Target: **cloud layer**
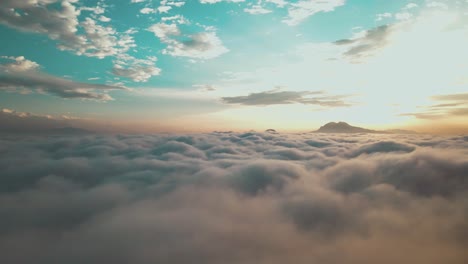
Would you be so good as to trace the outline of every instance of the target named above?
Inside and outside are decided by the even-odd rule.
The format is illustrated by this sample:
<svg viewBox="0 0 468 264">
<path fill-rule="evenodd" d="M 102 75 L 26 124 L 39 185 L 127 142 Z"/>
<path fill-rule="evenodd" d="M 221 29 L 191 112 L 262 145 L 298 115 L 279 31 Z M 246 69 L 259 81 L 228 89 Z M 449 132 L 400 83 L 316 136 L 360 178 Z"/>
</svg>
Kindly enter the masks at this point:
<svg viewBox="0 0 468 264">
<path fill-rule="evenodd" d="M 3 135 L 0 142 L 0 263 L 137 263 L 299 263 L 467 263 L 467 205 L 468 137 L 441 137 L 418 135 L 361 135 L 250 133 L 217 132 L 209 134 L 185 135 L 116 135 L 60 136 L 48 137 Z"/>
</svg>

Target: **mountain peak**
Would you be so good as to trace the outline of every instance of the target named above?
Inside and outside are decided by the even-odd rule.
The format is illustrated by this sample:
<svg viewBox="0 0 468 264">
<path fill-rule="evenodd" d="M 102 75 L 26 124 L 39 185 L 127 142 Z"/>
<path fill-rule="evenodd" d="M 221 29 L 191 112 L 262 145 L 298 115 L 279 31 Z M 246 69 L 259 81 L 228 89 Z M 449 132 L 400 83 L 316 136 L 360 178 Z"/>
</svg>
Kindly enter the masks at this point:
<svg viewBox="0 0 468 264">
<path fill-rule="evenodd" d="M 330 122 L 320 127 L 316 132 L 325 133 L 375 133 L 376 131 L 371 130 L 359 127 L 352 126 L 345 122 L 341 121 L 339 122 Z"/>
<path fill-rule="evenodd" d="M 321 133 L 367 133 L 390 134 L 416 134 L 418 133 L 413 131 L 407 130 L 398 129 L 384 130 L 373 130 L 354 126 L 342 121 L 338 122 L 330 122 L 322 126 L 317 130 L 314 132 Z"/>
</svg>

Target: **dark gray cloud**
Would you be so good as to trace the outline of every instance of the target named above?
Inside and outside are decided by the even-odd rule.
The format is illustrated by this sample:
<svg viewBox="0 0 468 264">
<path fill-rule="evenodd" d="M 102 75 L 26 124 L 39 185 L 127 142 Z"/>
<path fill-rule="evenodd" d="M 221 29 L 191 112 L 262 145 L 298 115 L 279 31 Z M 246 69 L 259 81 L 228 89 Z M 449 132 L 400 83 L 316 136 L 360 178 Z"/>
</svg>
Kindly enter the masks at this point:
<svg viewBox="0 0 468 264">
<path fill-rule="evenodd" d="M 382 263 L 412 263 L 437 264 L 448 260 L 456 264 L 466 263 L 468 241 L 466 237 L 467 223 L 466 201 L 468 197 L 468 141 L 465 136 L 449 137 L 418 135 L 358 134 L 326 134 L 236 133 L 220 133 L 185 135 L 114 135 L 40 136 L 1 135 L 0 143 L 0 263 L 136 263 L 192 263 L 201 260 L 205 263 Z"/>
<path fill-rule="evenodd" d="M 355 62 L 359 62 L 363 58 L 367 57 L 371 55 L 376 51 L 386 46 L 388 42 L 387 40 L 393 27 L 388 25 L 384 25 L 365 31 L 363 35 L 353 38 L 349 39 L 345 39 L 339 40 L 335 42 L 336 45 L 345 46 L 348 48 L 343 54 L 346 57 Z"/>
<path fill-rule="evenodd" d="M 70 0 L 33 0 L 35 1 L 22 0 L 16 1 L 9 0 L 5 1 L 1 1 L 0 14 L 0 23 L 13 28 L 23 31 L 43 34 L 58 42 L 58 48 L 62 50 L 69 50 L 79 55 L 103 58 L 108 56 L 123 55 L 132 47 L 136 46 L 130 34 L 119 33 L 107 25 L 102 25 L 98 23 L 97 15 L 105 12 L 105 8 L 98 3 L 98 6 L 89 8 L 81 7 L 78 1 Z"/>
<path fill-rule="evenodd" d="M 72 1 L 45 0 L 31 1 L 13 1 L 9 0 L 7 1 L 2 1 L 2 5 L 0 9 L 0 23 L 23 31 L 47 34 L 52 39 L 60 40 L 65 46 L 70 47 L 77 48 L 86 44 L 86 38 L 75 35 L 79 23 L 78 18 L 80 12 L 72 3 Z M 51 4 L 61 2 L 58 9 L 51 7 Z"/>
<path fill-rule="evenodd" d="M 115 90 L 121 90 L 126 88 L 117 86 L 102 84 L 96 84 L 77 82 L 70 80 L 49 75 L 40 71 L 37 63 L 28 60 L 23 57 L 3 57 L 2 65 L 0 63 L 0 90 L 16 92 L 30 92 L 47 93 L 64 98 L 71 98 L 88 99 L 104 101 L 112 100 L 112 97 L 108 95 L 108 91 Z"/>
<path fill-rule="evenodd" d="M 347 107 L 352 105 L 344 100 L 347 96 L 333 96 L 327 95 L 322 91 L 284 91 L 272 90 L 267 92 L 252 93 L 246 96 L 226 97 L 222 97 L 222 102 L 229 104 L 256 105 L 263 106 L 270 105 L 293 104 L 305 104 L 316 105 L 324 107 Z"/>
<path fill-rule="evenodd" d="M 93 92 L 93 90 L 108 91 L 110 90 L 123 89 L 122 87 L 113 86 L 109 85 L 95 84 L 76 82 L 65 79 L 42 74 L 34 74 L 32 75 L 0 75 L 0 89 L 7 90 L 22 88 L 38 92 L 43 92 L 52 94 L 64 98 L 68 98 L 89 99 L 106 101 L 113 99 L 106 93 L 101 93 Z"/>
</svg>

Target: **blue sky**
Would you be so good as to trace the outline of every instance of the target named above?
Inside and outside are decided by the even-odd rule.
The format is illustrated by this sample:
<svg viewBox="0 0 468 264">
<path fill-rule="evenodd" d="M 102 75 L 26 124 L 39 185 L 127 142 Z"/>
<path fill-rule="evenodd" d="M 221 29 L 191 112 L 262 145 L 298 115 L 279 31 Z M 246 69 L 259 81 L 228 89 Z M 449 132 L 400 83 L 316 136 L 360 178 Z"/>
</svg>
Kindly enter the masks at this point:
<svg viewBox="0 0 468 264">
<path fill-rule="evenodd" d="M 0 8 L 0 57 L 0 107 L 4 112 L 72 119 L 99 126 L 110 124 L 121 129 L 130 127 L 139 131 L 182 130 L 259 129 L 271 127 L 286 130 L 307 130 L 329 121 L 341 120 L 372 127 L 413 127 L 427 129 L 434 120 L 449 127 L 461 127 L 468 114 L 468 51 L 468 0 L 413 1 L 401 0 L 391 1 L 335 0 L 325 1 L 303 0 L 296 1 L 276 0 L 251 1 L 231 0 L 129 0 L 107 1 L 47 0 L 5 0 Z"/>
</svg>

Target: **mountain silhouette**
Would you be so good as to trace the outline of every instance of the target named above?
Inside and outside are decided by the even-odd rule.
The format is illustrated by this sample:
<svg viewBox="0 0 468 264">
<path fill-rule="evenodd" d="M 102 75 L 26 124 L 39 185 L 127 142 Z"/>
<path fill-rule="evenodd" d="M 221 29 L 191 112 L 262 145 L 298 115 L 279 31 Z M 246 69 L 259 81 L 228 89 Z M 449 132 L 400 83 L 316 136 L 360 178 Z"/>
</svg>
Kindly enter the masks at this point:
<svg viewBox="0 0 468 264">
<path fill-rule="evenodd" d="M 350 125 L 348 123 L 344 122 L 330 122 L 320 127 L 316 132 L 323 133 L 376 133 L 377 131 L 367 129 Z"/>
<path fill-rule="evenodd" d="M 413 131 L 396 129 L 390 130 L 385 130 L 381 131 L 377 130 L 373 130 L 360 127 L 353 126 L 345 122 L 330 122 L 322 126 L 317 130 L 314 132 L 319 133 L 368 133 L 391 134 L 414 134 L 417 133 Z"/>
</svg>

